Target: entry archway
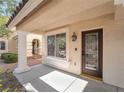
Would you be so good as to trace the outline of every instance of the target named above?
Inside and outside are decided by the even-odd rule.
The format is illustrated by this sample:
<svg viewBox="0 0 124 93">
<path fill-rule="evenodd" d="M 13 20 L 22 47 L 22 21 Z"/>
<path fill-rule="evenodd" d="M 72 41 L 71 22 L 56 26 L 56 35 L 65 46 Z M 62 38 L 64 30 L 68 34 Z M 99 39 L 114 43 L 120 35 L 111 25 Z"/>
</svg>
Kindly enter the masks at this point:
<svg viewBox="0 0 124 93">
<path fill-rule="evenodd" d="M 40 53 L 40 40 L 36 39 L 33 39 L 32 44 L 32 54 L 33 56 L 41 54 Z"/>
</svg>

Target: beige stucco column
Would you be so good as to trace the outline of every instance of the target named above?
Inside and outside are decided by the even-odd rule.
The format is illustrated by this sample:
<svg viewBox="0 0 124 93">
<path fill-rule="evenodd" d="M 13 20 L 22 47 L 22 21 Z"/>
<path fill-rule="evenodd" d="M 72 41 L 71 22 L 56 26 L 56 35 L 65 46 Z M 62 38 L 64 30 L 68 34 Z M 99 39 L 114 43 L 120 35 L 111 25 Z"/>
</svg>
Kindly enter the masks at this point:
<svg viewBox="0 0 124 93">
<path fill-rule="evenodd" d="M 26 55 L 27 51 L 27 34 L 29 33 L 25 32 L 18 32 L 18 63 L 17 67 L 14 72 L 16 73 L 20 73 L 30 70 L 29 66 L 27 64 L 27 53 Z"/>
<path fill-rule="evenodd" d="M 46 46 L 46 37 L 44 32 L 42 35 L 42 62 L 43 64 L 45 62 L 45 58 L 47 54 L 47 53 L 46 50 L 47 52 L 46 48 L 47 44 Z"/>
</svg>

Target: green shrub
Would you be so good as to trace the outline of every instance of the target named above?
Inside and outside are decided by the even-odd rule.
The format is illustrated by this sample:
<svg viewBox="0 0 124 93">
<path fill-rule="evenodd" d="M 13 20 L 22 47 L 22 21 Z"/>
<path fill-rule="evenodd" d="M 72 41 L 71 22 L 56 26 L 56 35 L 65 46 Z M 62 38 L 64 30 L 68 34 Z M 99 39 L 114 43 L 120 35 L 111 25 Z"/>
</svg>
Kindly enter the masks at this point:
<svg viewBox="0 0 124 93">
<path fill-rule="evenodd" d="M 5 53 L 0 56 L 3 58 L 3 59 L 5 63 L 16 63 L 18 60 L 18 55 L 13 53 Z"/>
<path fill-rule="evenodd" d="M 11 53 L 2 53 L 1 55 L 1 59 L 4 59 L 4 55 L 9 54 L 13 54 Z"/>
</svg>

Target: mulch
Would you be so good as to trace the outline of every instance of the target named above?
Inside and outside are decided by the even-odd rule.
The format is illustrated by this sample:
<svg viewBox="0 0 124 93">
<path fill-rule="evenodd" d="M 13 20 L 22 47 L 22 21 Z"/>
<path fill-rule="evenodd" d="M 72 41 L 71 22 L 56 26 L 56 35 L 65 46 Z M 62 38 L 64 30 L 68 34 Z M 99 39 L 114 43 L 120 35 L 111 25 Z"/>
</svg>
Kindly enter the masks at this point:
<svg viewBox="0 0 124 93">
<path fill-rule="evenodd" d="M 26 92 L 26 90 L 17 79 L 10 70 L 8 70 L 4 71 L 0 70 L 0 92 Z"/>
</svg>

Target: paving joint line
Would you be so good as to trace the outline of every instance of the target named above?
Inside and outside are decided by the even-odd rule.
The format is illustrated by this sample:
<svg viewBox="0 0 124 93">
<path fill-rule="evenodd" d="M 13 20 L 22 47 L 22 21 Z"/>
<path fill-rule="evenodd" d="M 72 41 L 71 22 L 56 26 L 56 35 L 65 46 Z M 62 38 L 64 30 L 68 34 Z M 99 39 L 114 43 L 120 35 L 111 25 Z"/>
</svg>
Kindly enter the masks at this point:
<svg viewBox="0 0 124 93">
<path fill-rule="evenodd" d="M 68 85 L 68 86 L 64 91 L 65 93 L 66 91 L 70 86 L 71 88 L 71 86 L 77 79 L 77 78 L 73 81 L 72 82 L 72 83 Z"/>
</svg>

